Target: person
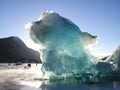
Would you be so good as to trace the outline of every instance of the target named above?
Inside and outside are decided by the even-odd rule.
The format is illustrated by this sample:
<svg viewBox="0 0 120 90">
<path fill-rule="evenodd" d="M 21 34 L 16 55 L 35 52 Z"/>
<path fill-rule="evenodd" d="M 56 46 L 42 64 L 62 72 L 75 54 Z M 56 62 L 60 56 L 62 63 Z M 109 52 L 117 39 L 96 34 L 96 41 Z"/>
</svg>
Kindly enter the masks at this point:
<svg viewBox="0 0 120 90">
<path fill-rule="evenodd" d="M 24 70 L 25 69 L 28 67 L 24 66 Z"/>
<path fill-rule="evenodd" d="M 31 64 L 29 62 L 28 64 L 28 68 L 31 68 Z"/>
</svg>

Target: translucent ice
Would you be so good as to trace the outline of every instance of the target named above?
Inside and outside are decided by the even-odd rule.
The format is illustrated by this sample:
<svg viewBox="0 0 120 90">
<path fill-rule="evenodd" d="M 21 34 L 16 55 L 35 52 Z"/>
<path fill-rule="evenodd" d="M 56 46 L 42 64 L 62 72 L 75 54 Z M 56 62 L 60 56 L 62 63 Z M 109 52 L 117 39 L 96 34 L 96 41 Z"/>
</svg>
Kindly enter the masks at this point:
<svg viewBox="0 0 120 90">
<path fill-rule="evenodd" d="M 73 73 L 80 73 L 90 68 L 92 64 L 92 58 L 86 48 L 91 44 L 95 43 L 97 39 L 97 36 L 93 36 L 90 34 L 86 32 L 81 32 L 79 28 L 71 21 L 63 17 L 56 13 L 49 11 L 51 12 L 45 12 L 40 15 L 39 21 L 30 23 L 25 26 L 29 29 L 29 34 L 33 41 L 39 44 L 40 45 L 40 49 L 42 64 L 42 70 L 45 78 L 52 78 L 52 76 L 57 77 L 57 78 L 62 76 L 63 75 L 69 75 Z M 42 48 L 43 47 L 45 48 Z"/>
<path fill-rule="evenodd" d="M 97 80 L 100 76 L 97 74 L 104 75 L 108 73 L 106 72 L 105 72 L 104 68 L 101 69 L 102 66 L 106 67 L 107 66 L 109 68 L 105 68 L 109 71 L 107 72 L 112 72 L 111 65 L 110 63 L 107 64 L 103 62 L 100 62 L 96 64 L 93 62 L 97 60 L 91 55 L 89 51 L 89 47 L 97 41 L 97 36 L 94 36 L 86 32 L 82 32 L 77 25 L 76 25 L 71 21 L 68 19 L 63 17 L 56 13 L 51 11 L 47 11 L 47 12 L 42 13 L 39 18 L 38 21 L 27 24 L 25 26 L 28 30 L 29 31 L 29 35 L 34 42 L 38 44 L 40 49 L 39 51 L 41 55 L 40 57 L 42 61 L 42 65 L 43 79 L 64 79 L 68 78 L 73 77 L 76 79 L 84 79 L 81 81 L 88 80 L 93 80 L 93 81 Z M 103 72 L 102 73 L 102 74 L 99 73 Z"/>
</svg>

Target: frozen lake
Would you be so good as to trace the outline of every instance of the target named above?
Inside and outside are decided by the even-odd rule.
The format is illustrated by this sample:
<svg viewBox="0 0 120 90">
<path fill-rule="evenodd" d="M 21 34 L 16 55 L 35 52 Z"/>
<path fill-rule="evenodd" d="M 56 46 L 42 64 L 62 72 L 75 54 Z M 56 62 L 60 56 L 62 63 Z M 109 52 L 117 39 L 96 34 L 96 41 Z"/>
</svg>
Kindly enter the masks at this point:
<svg viewBox="0 0 120 90">
<path fill-rule="evenodd" d="M 1 65 L 0 63 L 0 90 L 120 90 L 120 82 L 112 82 L 97 84 L 81 84 L 77 81 L 56 81 L 52 82 L 46 81 L 40 81 L 35 79 L 39 79 L 42 75 L 41 70 L 40 72 L 41 66 L 41 64 L 32 64 L 32 67 L 30 68 L 23 68 L 27 65 L 26 64 L 15 66 L 17 65 L 10 65 L 2 63 Z"/>
</svg>

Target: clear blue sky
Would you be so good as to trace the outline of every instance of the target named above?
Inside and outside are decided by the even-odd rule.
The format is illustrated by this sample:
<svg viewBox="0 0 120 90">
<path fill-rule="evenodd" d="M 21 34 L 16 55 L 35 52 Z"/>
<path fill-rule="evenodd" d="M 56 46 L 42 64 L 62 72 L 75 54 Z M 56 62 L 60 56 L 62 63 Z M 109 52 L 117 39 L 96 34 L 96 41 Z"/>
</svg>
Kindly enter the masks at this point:
<svg viewBox="0 0 120 90">
<path fill-rule="evenodd" d="M 36 21 L 41 13 L 47 10 L 52 10 L 67 18 L 71 20 L 80 27 L 81 31 L 83 31 L 91 33 L 91 34 L 99 36 L 99 41 L 94 50 L 95 50 L 96 53 L 108 53 L 113 52 L 113 50 L 117 48 L 120 44 L 120 0 L 0 0 L 0 38 L 2 38 L 10 36 L 17 36 L 23 40 L 25 42 L 30 39 L 28 39 L 27 32 L 24 28 L 24 25 L 29 22 L 34 21 Z"/>
</svg>

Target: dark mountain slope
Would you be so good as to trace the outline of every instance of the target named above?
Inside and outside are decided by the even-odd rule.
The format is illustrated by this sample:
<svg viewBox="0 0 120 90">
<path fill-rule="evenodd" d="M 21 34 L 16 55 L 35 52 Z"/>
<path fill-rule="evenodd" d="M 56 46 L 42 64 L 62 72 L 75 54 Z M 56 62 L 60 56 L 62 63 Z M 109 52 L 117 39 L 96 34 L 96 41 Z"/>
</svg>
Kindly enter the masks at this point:
<svg viewBox="0 0 120 90">
<path fill-rule="evenodd" d="M 26 62 L 41 62 L 39 57 L 40 57 L 38 52 L 27 47 L 22 40 L 17 37 L 12 37 L 14 36 L 11 37 L 0 39 L 0 60 L 1 64 L 2 62 L 6 63 L 10 62 L 9 63 L 13 62 L 17 62 L 21 61 Z"/>
</svg>

